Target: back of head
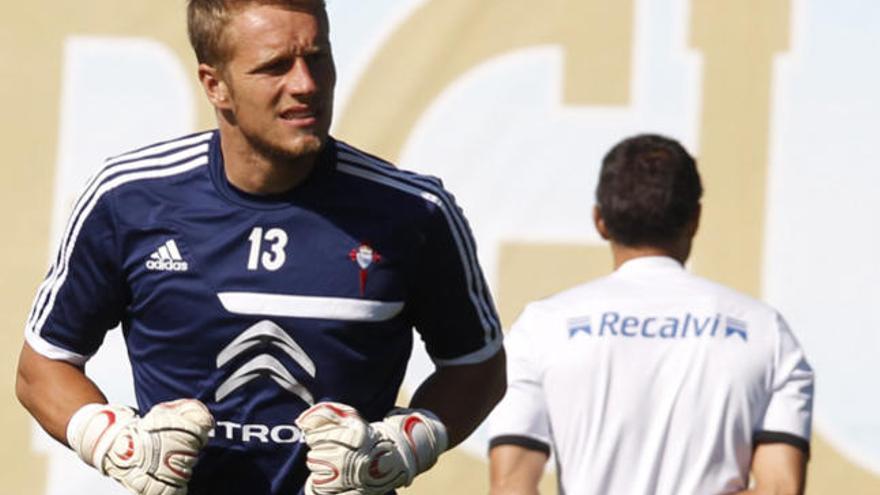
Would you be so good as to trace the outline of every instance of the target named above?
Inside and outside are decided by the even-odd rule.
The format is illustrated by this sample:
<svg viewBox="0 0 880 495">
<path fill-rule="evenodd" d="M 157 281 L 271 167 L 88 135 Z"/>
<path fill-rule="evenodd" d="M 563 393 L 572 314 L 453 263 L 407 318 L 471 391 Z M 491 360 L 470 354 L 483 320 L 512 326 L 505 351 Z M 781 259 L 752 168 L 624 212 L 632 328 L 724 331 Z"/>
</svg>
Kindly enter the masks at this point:
<svg viewBox="0 0 880 495">
<path fill-rule="evenodd" d="M 198 62 L 221 68 L 224 62 L 228 59 L 230 48 L 225 42 L 223 35 L 225 29 L 234 13 L 241 9 L 250 5 L 271 5 L 315 13 L 324 23 L 325 32 L 328 31 L 325 1 L 321 0 L 188 0 L 187 15 L 188 36 L 197 58 Z"/>
<path fill-rule="evenodd" d="M 613 147 L 604 157 L 596 193 L 597 207 L 612 241 L 631 247 L 663 246 L 676 241 L 684 234 L 686 228 L 699 212 L 703 189 L 694 158 L 675 140 L 657 135 L 644 134 L 625 139 Z"/>
</svg>

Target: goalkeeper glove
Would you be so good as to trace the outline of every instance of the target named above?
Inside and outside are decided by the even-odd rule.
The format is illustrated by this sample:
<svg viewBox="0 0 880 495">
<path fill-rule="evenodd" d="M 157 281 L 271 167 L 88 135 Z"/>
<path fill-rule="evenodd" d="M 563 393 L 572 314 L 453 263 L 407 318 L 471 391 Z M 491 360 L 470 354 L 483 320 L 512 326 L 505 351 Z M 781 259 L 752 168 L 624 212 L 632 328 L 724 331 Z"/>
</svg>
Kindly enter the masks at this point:
<svg viewBox="0 0 880 495">
<path fill-rule="evenodd" d="M 155 405 L 143 418 L 138 417 L 131 408 L 118 405 L 88 404 L 80 408 L 72 417 L 67 428 L 68 445 L 86 462 L 96 468 L 103 474 L 116 480 L 136 495 L 186 495 L 188 481 L 200 450 L 207 443 L 209 433 L 214 425 L 213 418 L 205 405 L 194 399 L 181 399 Z"/>
<path fill-rule="evenodd" d="M 307 481 L 305 493 L 309 495 L 361 495 L 384 494 L 400 486 L 409 486 L 417 475 L 433 466 L 440 454 L 446 449 L 448 441 L 445 426 L 431 413 L 425 410 L 397 409 L 388 414 L 383 421 L 367 424 L 353 407 L 337 403 L 320 403 L 302 413 L 296 422 L 311 450 L 307 457 L 307 465 L 312 472 Z"/>
</svg>

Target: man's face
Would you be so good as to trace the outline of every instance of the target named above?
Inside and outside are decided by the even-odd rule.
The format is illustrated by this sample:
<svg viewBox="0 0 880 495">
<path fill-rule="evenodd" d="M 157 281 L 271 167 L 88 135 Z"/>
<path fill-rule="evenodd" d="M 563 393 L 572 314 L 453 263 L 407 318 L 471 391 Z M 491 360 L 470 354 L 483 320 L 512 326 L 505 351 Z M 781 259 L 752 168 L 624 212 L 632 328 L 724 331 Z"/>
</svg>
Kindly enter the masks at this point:
<svg viewBox="0 0 880 495">
<path fill-rule="evenodd" d="M 326 27 L 314 14 L 268 5 L 250 5 L 234 14 L 224 34 L 230 49 L 228 59 L 220 73 L 229 93 L 227 115 L 254 149 L 261 153 L 284 158 L 293 158 L 318 151 L 324 144 L 330 127 L 336 74 Z"/>
</svg>

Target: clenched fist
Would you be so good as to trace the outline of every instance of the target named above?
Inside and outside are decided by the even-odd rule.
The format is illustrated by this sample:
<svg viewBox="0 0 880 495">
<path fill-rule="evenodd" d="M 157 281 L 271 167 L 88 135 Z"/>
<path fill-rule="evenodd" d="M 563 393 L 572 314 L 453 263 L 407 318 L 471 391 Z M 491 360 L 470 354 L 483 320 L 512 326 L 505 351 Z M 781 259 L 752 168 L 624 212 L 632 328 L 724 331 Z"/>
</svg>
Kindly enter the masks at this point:
<svg viewBox="0 0 880 495">
<path fill-rule="evenodd" d="M 403 409 L 392 411 L 382 422 L 366 423 L 354 409 L 344 404 L 326 402 L 315 405 L 300 415 L 296 422 L 310 448 L 306 463 L 312 472 L 307 481 L 305 493 L 309 495 L 361 495 L 384 494 L 400 486 L 409 486 L 416 475 L 430 468 L 447 446 L 446 427 L 429 411 Z"/>
<path fill-rule="evenodd" d="M 136 495 L 184 495 L 199 452 L 207 442 L 209 433 L 214 425 L 213 418 L 205 405 L 194 399 L 182 399 L 158 404 L 141 418 L 132 410 L 124 405 L 88 404 L 79 409 L 70 420 L 67 430 L 68 443 L 84 461 L 98 469 L 102 473 L 116 480 Z"/>
</svg>

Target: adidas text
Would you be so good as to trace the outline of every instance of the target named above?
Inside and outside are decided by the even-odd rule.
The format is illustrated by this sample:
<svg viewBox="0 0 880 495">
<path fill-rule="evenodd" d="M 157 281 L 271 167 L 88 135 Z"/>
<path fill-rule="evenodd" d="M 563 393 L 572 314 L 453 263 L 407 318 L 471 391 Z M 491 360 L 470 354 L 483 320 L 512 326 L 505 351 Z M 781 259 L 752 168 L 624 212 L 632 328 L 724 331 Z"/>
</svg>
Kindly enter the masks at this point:
<svg viewBox="0 0 880 495">
<path fill-rule="evenodd" d="M 183 272 L 188 270 L 188 263 L 184 260 L 174 239 L 169 239 L 151 254 L 145 265 L 148 270 L 157 271 L 164 271 Z"/>
<path fill-rule="evenodd" d="M 167 260 L 159 261 L 150 259 L 146 261 L 146 268 L 155 271 L 171 271 L 182 272 L 188 270 L 188 263 L 184 261 L 177 261 Z"/>
</svg>

